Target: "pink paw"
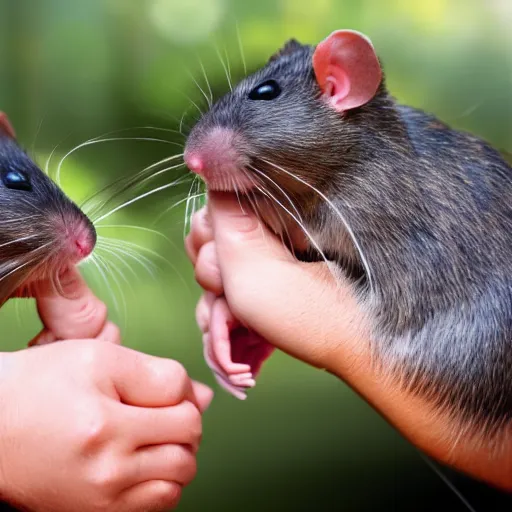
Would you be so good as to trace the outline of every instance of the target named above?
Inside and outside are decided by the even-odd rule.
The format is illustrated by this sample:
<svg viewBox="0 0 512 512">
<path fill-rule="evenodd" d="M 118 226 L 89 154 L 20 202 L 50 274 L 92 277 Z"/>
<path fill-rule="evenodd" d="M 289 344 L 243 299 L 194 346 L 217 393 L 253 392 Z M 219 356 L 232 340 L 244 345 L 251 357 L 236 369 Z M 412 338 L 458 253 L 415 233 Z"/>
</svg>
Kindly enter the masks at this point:
<svg viewBox="0 0 512 512">
<path fill-rule="evenodd" d="M 233 316 L 225 299 L 221 298 L 211 299 L 207 302 L 209 307 L 209 322 L 199 321 L 203 333 L 204 356 L 208 365 L 213 372 L 218 383 L 227 391 L 236 397 L 242 400 L 247 397 L 246 390 L 255 386 L 257 377 L 265 360 L 269 358 L 274 349 L 265 339 L 241 325 L 239 321 Z"/>
</svg>

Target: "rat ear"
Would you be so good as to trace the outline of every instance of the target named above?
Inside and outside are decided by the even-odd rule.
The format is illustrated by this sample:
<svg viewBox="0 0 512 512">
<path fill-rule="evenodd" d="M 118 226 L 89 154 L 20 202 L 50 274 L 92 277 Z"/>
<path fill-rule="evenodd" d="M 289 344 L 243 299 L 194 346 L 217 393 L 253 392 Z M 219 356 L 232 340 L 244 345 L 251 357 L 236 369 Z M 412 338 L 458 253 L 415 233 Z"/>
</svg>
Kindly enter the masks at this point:
<svg viewBox="0 0 512 512">
<path fill-rule="evenodd" d="M 9 137 L 10 138 L 15 139 L 16 137 L 15 132 L 6 114 L 5 113 L 0 111 L 0 132 Z"/>
<path fill-rule="evenodd" d="M 285 43 L 285 45 L 270 57 L 269 62 L 276 60 L 282 56 L 289 55 L 297 51 L 304 46 L 295 39 L 291 39 Z"/>
<path fill-rule="evenodd" d="M 382 72 L 380 64 L 371 41 L 364 35 L 358 32 L 350 30 L 340 30 L 334 32 L 323 41 L 317 45 L 313 55 L 313 66 L 317 81 L 322 91 L 333 108 L 340 112 L 359 107 L 372 99 L 378 90 L 382 77 Z"/>
</svg>

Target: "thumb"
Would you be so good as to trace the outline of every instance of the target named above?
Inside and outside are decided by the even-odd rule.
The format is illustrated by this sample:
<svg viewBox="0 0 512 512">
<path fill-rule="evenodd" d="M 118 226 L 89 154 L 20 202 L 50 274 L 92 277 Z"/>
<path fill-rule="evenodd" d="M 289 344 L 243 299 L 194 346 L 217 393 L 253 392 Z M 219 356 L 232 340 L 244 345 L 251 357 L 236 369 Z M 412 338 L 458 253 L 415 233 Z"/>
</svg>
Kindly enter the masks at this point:
<svg viewBox="0 0 512 512">
<path fill-rule="evenodd" d="M 332 323 L 340 316 L 334 302 L 348 294 L 349 289 L 338 289 L 327 266 L 322 263 L 304 263 L 297 261 L 280 240 L 275 236 L 249 211 L 243 212 L 238 204 L 237 199 L 227 194 L 211 193 L 209 197 L 209 214 L 212 222 L 218 260 L 226 298 L 232 313 L 244 326 L 254 331 L 276 347 L 315 366 L 325 367 L 328 334 L 336 331 L 339 326 Z"/>
<path fill-rule="evenodd" d="M 45 329 L 43 332 L 49 331 L 55 339 L 79 339 L 94 338 L 98 336 L 105 326 L 107 318 L 107 310 L 105 304 L 94 295 L 76 268 L 71 268 L 59 278 L 59 287 L 57 288 L 54 283 L 49 282 L 41 283 L 36 291 L 36 299 L 38 312 Z"/>
<path fill-rule="evenodd" d="M 205 412 L 208 408 L 213 398 L 214 394 L 212 389 L 206 385 L 197 381 L 193 381 L 192 384 L 193 392 L 199 406 L 201 413 Z"/>
<path fill-rule="evenodd" d="M 253 271 L 269 264 L 288 262 L 294 262 L 292 255 L 282 242 L 272 233 L 266 227 L 249 208 L 243 210 L 234 194 L 210 192 L 208 209 L 213 227 L 217 254 L 221 271 L 229 269 L 223 279 L 241 271 L 245 269 Z"/>
</svg>

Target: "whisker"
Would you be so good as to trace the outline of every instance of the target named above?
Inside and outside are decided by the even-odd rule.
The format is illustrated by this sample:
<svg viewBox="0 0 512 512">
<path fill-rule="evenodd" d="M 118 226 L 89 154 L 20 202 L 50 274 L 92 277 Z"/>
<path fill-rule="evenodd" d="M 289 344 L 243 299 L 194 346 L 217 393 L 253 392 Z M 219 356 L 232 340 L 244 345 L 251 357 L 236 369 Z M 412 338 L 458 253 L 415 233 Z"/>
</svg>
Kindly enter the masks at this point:
<svg viewBox="0 0 512 512">
<path fill-rule="evenodd" d="M 180 164 L 168 167 L 165 168 L 155 172 L 149 176 L 141 180 L 137 186 L 137 188 L 140 188 L 146 183 L 150 180 L 154 179 L 156 177 L 168 172 L 185 166 L 185 165 L 186 164 L 182 163 Z"/>
<path fill-rule="evenodd" d="M 44 169 L 45 174 L 49 176 L 49 168 L 50 162 L 54 154 L 60 145 L 67 139 L 72 135 L 68 134 L 65 138 L 60 141 L 53 149 L 47 159 L 45 164 Z"/>
<path fill-rule="evenodd" d="M 0 248 L 4 247 L 20 242 L 36 238 L 40 235 L 36 234 L 32 234 L 34 235 L 31 235 L 23 237 L 1 244 L 0 243 Z"/>
<path fill-rule="evenodd" d="M 213 102 L 213 94 L 211 86 L 207 76 L 207 74 L 204 66 L 202 60 L 198 57 L 199 62 L 205 81 L 209 92 L 210 100 L 209 104 L 211 105 Z"/>
<path fill-rule="evenodd" d="M 32 264 L 37 261 L 37 257 L 35 257 L 31 259 L 20 265 L 18 265 L 12 270 L 5 274 L 0 277 L 0 281 L 2 281 L 6 278 L 25 267 Z M 49 242 L 45 244 L 30 252 L 29 255 L 31 256 L 35 253 L 37 253 L 52 244 L 54 242 Z"/>
<path fill-rule="evenodd" d="M 246 61 L 244 53 L 242 41 L 238 22 L 235 22 L 238 44 L 241 58 L 243 65 L 244 71 L 244 75 L 247 76 L 247 68 Z"/>
<path fill-rule="evenodd" d="M 109 217 L 113 214 L 126 207 L 136 202 L 149 196 L 169 188 L 177 185 L 183 182 L 183 177 L 182 177 L 168 184 L 160 186 L 156 188 L 142 194 L 130 200 L 125 202 L 118 206 L 114 208 L 105 214 L 94 220 L 94 225 L 101 221 Z"/>
<path fill-rule="evenodd" d="M 186 238 L 187 232 L 187 227 L 189 219 L 190 206 L 191 198 L 193 193 L 192 192 L 193 188 L 197 182 L 198 178 L 197 174 L 193 180 L 191 186 L 187 195 L 184 224 L 184 229 L 183 238 Z"/>
<path fill-rule="evenodd" d="M 103 251 L 109 254 L 117 259 L 124 266 L 131 272 L 135 279 L 138 279 L 137 273 L 134 270 L 127 262 L 126 260 L 122 258 L 120 254 L 119 254 L 112 248 L 105 247 L 104 245 L 99 245 L 97 248 L 98 251 Z M 131 287 L 131 283 L 129 281 L 125 276 L 124 279 L 129 286 Z"/>
<path fill-rule="evenodd" d="M 299 219 L 303 222 L 302 216 L 294 203 L 284 189 L 274 180 L 272 178 L 253 166 L 250 166 L 251 169 L 272 183 L 274 187 L 275 187 L 280 191 L 291 206 L 297 215 Z"/>
<path fill-rule="evenodd" d="M 94 226 L 98 229 L 103 228 L 127 229 L 131 229 L 138 230 L 150 233 L 158 236 L 164 239 L 172 245 L 175 246 L 174 242 L 168 237 L 165 234 L 153 229 L 141 226 L 131 225 L 115 225 L 100 225 Z"/>
<path fill-rule="evenodd" d="M 448 487 L 457 497 L 470 512 L 477 512 L 457 488 L 441 470 L 437 468 L 435 464 L 426 456 L 423 453 L 419 452 L 420 455 L 426 463 L 434 472 Z"/>
<path fill-rule="evenodd" d="M 119 312 L 119 307 L 116 296 L 110 286 L 110 284 L 104 269 L 103 264 L 100 263 L 97 252 L 89 260 L 98 270 L 105 284 L 106 289 L 109 293 L 113 301 L 114 306 L 115 310 Z M 107 271 L 108 273 L 108 268 Z"/>
<path fill-rule="evenodd" d="M 114 281 L 115 285 L 119 291 L 121 299 L 122 311 L 121 315 L 123 319 L 123 327 L 126 328 L 127 314 L 127 307 L 126 300 L 124 296 L 123 289 L 121 284 L 116 276 L 120 271 L 117 266 L 112 264 L 111 269 L 110 275 Z M 109 261 L 105 258 L 97 254 L 98 260 L 103 262 L 104 265 L 107 270 L 109 269 Z M 126 279 L 122 273 L 121 274 L 125 280 Z"/>
<path fill-rule="evenodd" d="M 157 225 L 161 219 L 163 217 L 173 209 L 189 200 L 189 196 L 186 197 L 176 202 L 169 207 L 164 210 L 161 214 L 159 214 L 153 223 L 153 225 Z M 198 197 L 203 197 L 207 194 L 205 193 L 201 193 L 190 196 L 193 199 L 200 198 Z"/>
<path fill-rule="evenodd" d="M 230 90 L 233 91 L 233 88 L 232 83 L 230 77 L 228 73 L 228 69 L 223 59 L 219 50 L 218 46 L 215 43 L 215 49 L 218 57 L 224 70 L 228 83 Z"/>
<path fill-rule="evenodd" d="M 194 77 L 190 71 L 188 73 L 191 78 L 195 84 L 197 86 L 204 97 L 206 101 L 209 108 L 211 108 L 212 104 L 212 102 L 196 79 Z"/>
<path fill-rule="evenodd" d="M 186 115 L 190 108 L 190 106 L 184 110 L 179 123 L 179 130 L 182 135 L 184 135 L 182 131 L 184 124 L 184 120 Z M 188 127 L 189 129 L 190 131 L 190 127 Z M 185 125 L 186 127 L 188 126 L 186 125 Z"/>
<path fill-rule="evenodd" d="M 291 211 L 285 206 L 274 196 L 267 190 L 262 189 L 261 187 L 257 187 L 260 192 L 264 195 L 268 196 L 274 201 L 294 220 L 309 240 L 313 246 L 318 252 L 324 261 L 327 265 L 336 281 L 337 283 L 337 278 L 334 272 L 332 272 L 331 266 L 331 262 L 327 258 L 317 243 L 307 229 Z"/>
<path fill-rule="evenodd" d="M 64 156 L 60 161 L 57 167 L 56 176 L 56 181 L 60 186 L 60 181 L 61 169 L 64 162 L 70 155 L 82 148 L 91 145 L 105 142 L 124 141 L 133 141 L 156 142 L 174 145 L 181 147 L 183 146 L 178 143 L 174 142 L 163 139 L 154 138 L 136 137 L 112 137 L 114 138 L 94 139 L 90 139 L 86 142 L 82 143 L 75 147 L 66 154 Z"/>
<path fill-rule="evenodd" d="M 173 263 L 165 258 L 157 252 L 153 250 L 130 241 L 115 239 L 110 238 L 110 241 L 114 240 L 119 243 L 126 247 L 145 252 L 151 255 L 155 258 L 167 264 L 176 274 L 180 279 L 189 293 L 190 293 L 189 283 L 184 279 Z M 139 253 L 139 256 L 146 258 L 143 254 Z M 104 241 L 105 241 L 104 237 L 97 237 Z"/>
<path fill-rule="evenodd" d="M 41 120 L 38 125 L 31 148 L 31 153 L 34 154 L 36 146 L 37 140 L 41 131 L 41 130 L 46 114 L 41 118 Z"/>
<path fill-rule="evenodd" d="M 231 67 L 229 59 L 229 55 L 226 47 L 224 47 L 224 54 L 226 58 L 227 69 L 229 77 L 229 80 L 232 84 L 232 78 Z"/>
<path fill-rule="evenodd" d="M 353 232 L 345 218 L 331 200 L 329 200 L 327 196 L 306 181 L 283 168 L 261 157 L 262 161 L 283 172 L 297 181 L 305 185 L 316 193 L 329 205 L 342 222 L 353 242 L 358 252 L 367 275 L 370 291 L 373 291 L 373 283 L 372 274 L 370 270 L 370 267 L 358 242 Z"/>
<path fill-rule="evenodd" d="M 98 247 L 102 247 L 106 246 L 111 248 L 130 258 L 142 266 L 144 270 L 149 273 L 151 277 L 155 279 L 156 275 L 151 269 L 157 270 L 157 266 L 150 260 L 144 256 L 136 252 L 129 248 L 124 247 L 114 244 L 110 244 L 105 240 L 104 240 L 98 244 Z"/>
</svg>

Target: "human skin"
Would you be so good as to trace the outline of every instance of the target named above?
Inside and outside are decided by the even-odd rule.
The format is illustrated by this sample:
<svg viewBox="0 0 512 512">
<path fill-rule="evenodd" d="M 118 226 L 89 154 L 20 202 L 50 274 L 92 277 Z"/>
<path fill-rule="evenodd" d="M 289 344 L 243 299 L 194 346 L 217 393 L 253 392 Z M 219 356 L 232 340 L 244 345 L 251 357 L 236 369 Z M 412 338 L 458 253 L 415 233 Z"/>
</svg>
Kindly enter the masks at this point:
<svg viewBox="0 0 512 512">
<path fill-rule="evenodd" d="M 296 260 L 277 238 L 246 208 L 243 212 L 235 196 L 224 193 L 209 193 L 209 205 L 195 215 L 190 233 L 186 240 L 186 250 L 195 269 L 196 279 L 205 291 L 197 306 L 197 319 L 204 336 L 214 336 L 219 329 L 216 319 L 216 311 L 228 308 L 229 328 L 242 326 L 255 333 L 266 343 L 318 368 L 324 369 L 346 382 L 417 447 L 434 458 L 501 489 L 512 492 L 512 446 L 509 427 L 501 431 L 498 438 L 491 439 L 479 431 L 472 431 L 439 406 L 423 397 L 408 392 L 399 380 L 376 362 L 371 348 L 369 323 L 346 282 L 335 283 L 324 263 L 304 263 Z M 211 343 L 210 357 L 226 375 L 235 372 L 226 343 Z M 239 351 L 238 364 L 245 362 Z"/>
<path fill-rule="evenodd" d="M 182 488 L 191 482 L 196 472 L 196 454 L 201 440 L 202 414 L 214 395 L 209 388 L 190 379 L 182 365 L 174 361 L 150 356 L 122 347 L 118 328 L 108 320 L 105 305 L 94 296 L 76 270 L 72 270 L 62 279 L 65 296 L 55 295 L 52 287 L 42 284 L 37 291 L 37 306 L 44 328 L 30 344 L 33 348 L 0 354 L 0 400 L 2 411 L 0 426 L 0 490 L 2 499 L 23 510 L 42 512 L 68 512 L 72 510 L 87 512 L 161 511 L 175 508 L 180 500 Z"/>
</svg>

